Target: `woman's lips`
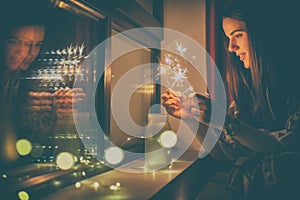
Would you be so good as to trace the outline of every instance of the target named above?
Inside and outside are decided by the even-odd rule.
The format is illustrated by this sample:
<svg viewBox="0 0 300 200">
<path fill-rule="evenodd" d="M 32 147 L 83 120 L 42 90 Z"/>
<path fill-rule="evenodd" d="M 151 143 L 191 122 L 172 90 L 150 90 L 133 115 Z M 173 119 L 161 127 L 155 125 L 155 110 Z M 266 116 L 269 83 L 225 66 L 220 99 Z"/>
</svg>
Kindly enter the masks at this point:
<svg viewBox="0 0 300 200">
<path fill-rule="evenodd" d="M 240 60 L 240 61 L 244 61 L 245 57 L 245 54 L 241 54 L 240 56 L 239 54 Z"/>
</svg>

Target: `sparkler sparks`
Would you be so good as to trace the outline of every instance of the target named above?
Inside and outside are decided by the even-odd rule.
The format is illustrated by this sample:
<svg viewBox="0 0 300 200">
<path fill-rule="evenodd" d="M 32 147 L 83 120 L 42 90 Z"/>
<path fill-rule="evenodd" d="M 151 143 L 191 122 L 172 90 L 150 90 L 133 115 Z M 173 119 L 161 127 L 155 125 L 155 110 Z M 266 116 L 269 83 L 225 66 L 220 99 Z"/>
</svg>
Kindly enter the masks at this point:
<svg viewBox="0 0 300 200">
<path fill-rule="evenodd" d="M 167 55 L 165 59 L 166 64 L 171 65 L 172 67 L 172 63 L 173 63 L 170 55 Z"/>
<path fill-rule="evenodd" d="M 173 71 L 172 69 L 173 76 L 172 76 L 169 78 L 174 80 L 174 81 L 171 86 L 172 87 L 176 86 L 175 85 L 179 87 L 182 87 L 184 84 L 184 80 L 188 78 L 186 76 L 187 68 L 183 69 L 179 67 L 178 66 L 176 70 L 176 67 Z"/>
<path fill-rule="evenodd" d="M 166 86 L 175 91 L 178 90 L 183 91 L 182 94 L 187 93 L 193 92 L 193 87 L 189 86 L 187 79 L 187 74 L 188 70 L 186 67 L 187 63 L 185 61 L 184 57 L 187 50 L 187 48 L 183 47 L 184 46 L 176 41 L 175 42 L 176 44 L 175 49 L 179 52 L 180 56 L 177 56 L 168 52 L 163 54 L 164 57 L 157 68 L 157 73 L 155 76 L 155 80 L 157 81 L 161 81 L 166 83 Z"/>
<path fill-rule="evenodd" d="M 164 75 L 168 75 L 170 70 L 171 71 L 172 71 L 171 67 L 168 65 L 160 64 L 157 69 L 158 71 L 158 72 L 155 77 L 156 81 L 157 80 L 161 77 L 160 76 Z"/>
<path fill-rule="evenodd" d="M 84 43 L 81 43 L 83 44 L 79 47 L 78 48 L 79 56 L 82 56 L 83 52 L 83 51 L 85 47 Z"/>
<path fill-rule="evenodd" d="M 58 50 L 57 48 L 56 53 L 56 54 L 60 56 L 62 53 L 59 48 Z"/>
<path fill-rule="evenodd" d="M 63 53 L 64 55 L 68 53 L 67 52 L 66 49 L 63 49 L 62 51 L 62 55 Z"/>
<path fill-rule="evenodd" d="M 184 57 L 185 55 L 185 51 L 186 53 L 187 48 L 183 47 L 181 43 L 179 43 L 176 41 L 175 40 L 176 44 L 176 49 L 180 54 L 180 55 Z"/>
<path fill-rule="evenodd" d="M 34 72 L 34 77 L 30 77 L 33 79 L 41 79 L 40 86 L 45 87 L 54 88 L 52 87 L 58 88 L 67 86 L 75 81 L 84 81 L 84 75 L 81 69 L 80 63 L 87 57 L 83 54 L 85 46 L 83 42 L 80 46 L 71 44 L 63 49 L 52 50 L 49 52 L 44 52 L 44 58 L 38 60 L 41 62 L 43 70 L 39 69 Z"/>
<path fill-rule="evenodd" d="M 68 56 L 71 57 L 73 53 L 73 48 L 72 44 L 68 47 L 67 48 Z"/>
</svg>

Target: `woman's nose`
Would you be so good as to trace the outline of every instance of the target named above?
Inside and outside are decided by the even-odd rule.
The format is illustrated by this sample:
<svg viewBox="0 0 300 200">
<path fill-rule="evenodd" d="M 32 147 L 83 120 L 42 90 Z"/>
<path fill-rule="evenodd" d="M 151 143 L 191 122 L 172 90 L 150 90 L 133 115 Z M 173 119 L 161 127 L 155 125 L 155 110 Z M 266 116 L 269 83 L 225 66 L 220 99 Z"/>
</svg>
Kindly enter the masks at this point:
<svg viewBox="0 0 300 200">
<path fill-rule="evenodd" d="M 17 54 L 24 56 L 28 55 L 30 51 L 30 47 L 23 45 L 19 45 L 19 46 L 16 51 Z"/>
<path fill-rule="evenodd" d="M 237 44 L 236 45 L 234 41 L 230 40 L 229 39 L 228 50 L 230 52 L 234 52 L 238 49 L 238 45 Z"/>
</svg>

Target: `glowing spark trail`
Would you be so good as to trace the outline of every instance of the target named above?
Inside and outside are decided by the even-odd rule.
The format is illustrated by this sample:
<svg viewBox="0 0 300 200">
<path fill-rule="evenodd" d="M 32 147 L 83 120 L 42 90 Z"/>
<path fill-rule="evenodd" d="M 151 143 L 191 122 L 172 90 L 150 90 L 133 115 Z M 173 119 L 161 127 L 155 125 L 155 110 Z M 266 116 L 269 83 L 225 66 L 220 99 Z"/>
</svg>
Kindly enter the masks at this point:
<svg viewBox="0 0 300 200">
<path fill-rule="evenodd" d="M 175 40 L 176 44 L 176 49 L 180 54 L 180 55 L 184 57 L 185 56 L 184 53 L 185 53 L 187 49 L 186 48 L 181 45 L 183 44 L 181 44 L 176 41 Z"/>
<path fill-rule="evenodd" d="M 184 66 L 186 65 L 190 65 L 184 60 L 185 54 L 188 48 L 184 47 L 180 42 L 175 41 L 175 48 L 179 53 L 179 55 L 166 52 L 163 53 L 163 57 L 162 61 L 159 61 L 159 65 L 157 68 L 157 73 L 154 77 L 156 81 L 165 81 L 167 85 L 165 86 L 167 87 L 175 91 L 181 90 L 181 94 L 189 93 L 193 93 L 193 87 L 189 85 L 188 81 L 187 80 L 187 75 L 188 69 Z"/>
<path fill-rule="evenodd" d="M 184 80 L 187 79 L 186 74 L 187 70 L 185 67 L 184 71 L 182 68 L 177 68 L 177 70 L 174 70 L 172 71 L 174 76 L 170 77 L 170 79 L 174 79 L 174 81 L 171 87 L 174 87 L 175 85 L 181 87 L 179 86 L 183 86 Z"/>
</svg>

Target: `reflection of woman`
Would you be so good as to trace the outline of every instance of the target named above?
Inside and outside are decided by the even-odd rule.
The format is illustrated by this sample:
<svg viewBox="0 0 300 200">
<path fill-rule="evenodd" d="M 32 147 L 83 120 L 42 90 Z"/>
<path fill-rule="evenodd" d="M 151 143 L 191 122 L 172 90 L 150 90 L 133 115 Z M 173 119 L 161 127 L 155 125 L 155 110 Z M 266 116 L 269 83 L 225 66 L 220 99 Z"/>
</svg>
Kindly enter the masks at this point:
<svg viewBox="0 0 300 200">
<path fill-rule="evenodd" d="M 46 140 L 54 130 L 57 116 L 62 113 L 72 113 L 72 103 L 80 100 L 84 95 L 81 89 L 67 89 L 58 91 L 54 93 L 36 91 L 32 91 L 31 83 L 25 79 L 30 68 L 29 67 L 39 54 L 45 37 L 46 18 L 47 9 L 44 5 L 40 5 L 38 0 L 19 2 L 18 8 L 14 8 L 13 11 L 16 15 L 11 16 L 10 20 L 6 19 L 11 15 L 9 11 L 4 11 L 0 13 L 6 17 L 0 17 L 7 20 L 1 22 L 2 31 L 0 35 L 1 52 L 0 67 L 0 100 L 1 112 L 0 129 L 1 138 L 3 135 L 3 142 L 0 159 L 11 160 L 15 160 L 18 156 L 15 150 L 15 143 L 18 138 L 26 138 L 31 140 L 31 142 L 36 142 L 43 143 L 42 139 Z"/>
<path fill-rule="evenodd" d="M 36 17 L 31 14 L 29 10 L 25 12 L 18 12 L 18 10 L 13 10 L 22 16 L 22 20 L 15 16 L 11 17 L 10 20 L 4 19 L 7 21 L 1 23 L 2 30 L 0 39 L 1 43 L 1 72 L 3 84 L 15 84 L 12 86 L 17 86 L 19 83 L 19 81 L 14 81 L 14 83 L 7 83 L 9 82 L 13 82 L 8 79 L 19 79 L 20 73 L 25 70 L 27 70 L 32 62 L 36 58 L 40 51 L 41 46 L 43 42 L 45 34 L 44 20 L 41 19 L 44 17 Z M 6 19 L 9 16 L 7 13 L 9 11 L 1 11 L 7 14 Z M 27 7 L 23 7 L 22 9 L 27 9 Z"/>
<path fill-rule="evenodd" d="M 39 24 L 31 25 L 29 24 L 25 25 L 17 27 L 11 31 L 6 41 L 6 46 L 4 54 L 5 54 L 5 60 L 7 67 L 11 70 L 24 70 L 28 69 L 30 63 L 35 59 L 39 52 L 44 39 L 45 29 L 43 25 L 37 25 Z"/>
<path fill-rule="evenodd" d="M 230 176 L 228 191 L 232 199 L 281 199 L 288 196 L 299 195 L 297 186 L 300 179 L 299 169 L 300 165 L 299 153 L 300 149 L 300 109 L 299 78 L 296 72 L 295 52 L 292 45 L 298 37 L 294 30 L 288 33 L 289 28 L 279 22 L 291 21 L 287 12 L 293 12 L 284 8 L 282 4 L 277 7 L 272 4 L 273 14 L 269 6 L 264 7 L 263 3 L 252 1 L 237 0 L 227 7 L 224 13 L 222 23 L 228 51 L 228 63 L 226 67 L 226 77 L 231 103 L 229 107 L 223 134 L 219 143 L 229 166 L 234 163 Z M 175 96 L 172 92 L 168 92 L 162 96 L 163 102 L 169 113 L 177 117 L 183 117 L 191 119 L 196 118 L 201 121 L 207 122 L 207 116 L 210 112 L 209 99 L 198 98 L 199 110 L 187 99 Z M 285 16 L 277 13 L 275 8 L 281 8 L 277 11 L 284 11 Z M 287 37 L 292 38 L 293 43 L 289 42 Z M 297 37 L 292 37 L 293 33 Z M 284 55 L 285 51 L 289 52 Z"/>
<path fill-rule="evenodd" d="M 19 136 L 18 135 L 16 130 L 18 125 L 20 113 L 20 103 L 24 100 L 21 96 L 21 83 L 20 78 L 23 72 L 28 69 L 30 65 L 38 55 L 45 36 L 44 18 L 41 14 L 39 17 L 33 16 L 38 13 L 31 9 L 40 9 L 32 7 L 29 0 L 25 5 L 20 2 L 23 5 L 18 5 L 20 9 L 14 7 L 16 6 L 8 6 L 9 9 L 5 9 L 1 8 L 1 24 L 2 30 L 0 36 L 1 57 L 0 62 L 1 79 L 0 80 L 1 121 L 0 122 L 2 142 L 1 148 L 1 159 L 14 161 L 18 157 L 15 150 L 15 142 Z M 12 15 L 10 8 L 16 8 L 12 11 L 16 14 Z"/>
<path fill-rule="evenodd" d="M 20 83 L 20 76 L 23 70 L 27 70 L 29 66 L 39 53 L 42 43 L 44 39 L 45 29 L 43 25 L 32 21 L 27 23 L 25 22 L 21 24 L 12 24 L 8 27 L 6 36 L 4 41 L 5 48 L 3 53 L 4 59 L 4 64 L 2 64 L 3 88 L 3 95 L 7 99 L 7 103 L 11 103 L 16 101 L 15 97 Z M 13 88 L 13 92 L 11 91 Z"/>
</svg>

